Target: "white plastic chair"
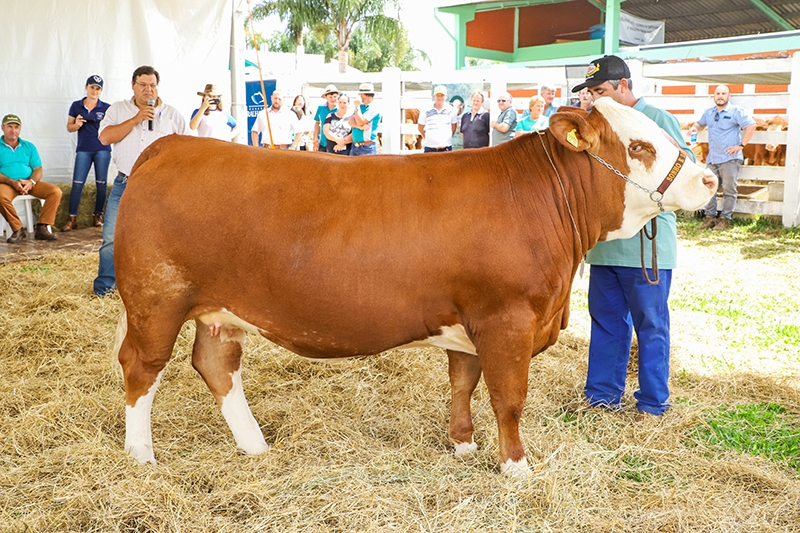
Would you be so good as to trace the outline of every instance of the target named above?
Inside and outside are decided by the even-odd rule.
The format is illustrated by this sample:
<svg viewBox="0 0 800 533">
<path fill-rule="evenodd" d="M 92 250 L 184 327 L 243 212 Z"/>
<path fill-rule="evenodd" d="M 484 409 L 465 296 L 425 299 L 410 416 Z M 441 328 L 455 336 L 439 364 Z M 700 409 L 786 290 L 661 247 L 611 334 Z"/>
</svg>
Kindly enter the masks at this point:
<svg viewBox="0 0 800 533">
<path fill-rule="evenodd" d="M 17 213 L 24 226 L 29 233 L 34 233 L 35 221 L 32 208 L 32 200 L 39 200 L 42 206 L 46 202 L 31 195 L 18 195 L 12 202 Z M 2 226 L 2 233 L 7 239 L 13 232 L 5 218 L 0 218 L 0 223 Z"/>
</svg>

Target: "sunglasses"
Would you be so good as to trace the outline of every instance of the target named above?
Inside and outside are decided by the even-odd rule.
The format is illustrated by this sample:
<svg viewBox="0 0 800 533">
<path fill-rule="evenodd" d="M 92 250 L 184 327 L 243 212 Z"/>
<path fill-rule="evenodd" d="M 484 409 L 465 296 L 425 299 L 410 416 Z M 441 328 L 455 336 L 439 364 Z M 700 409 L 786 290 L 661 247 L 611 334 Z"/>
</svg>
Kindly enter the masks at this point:
<svg viewBox="0 0 800 533">
<path fill-rule="evenodd" d="M 714 121 L 717 122 L 718 122 L 720 117 L 719 112 L 716 112 L 715 114 Z"/>
<path fill-rule="evenodd" d="M 497 102 L 499 103 L 503 103 L 507 101 L 506 99 L 498 99 Z"/>
</svg>

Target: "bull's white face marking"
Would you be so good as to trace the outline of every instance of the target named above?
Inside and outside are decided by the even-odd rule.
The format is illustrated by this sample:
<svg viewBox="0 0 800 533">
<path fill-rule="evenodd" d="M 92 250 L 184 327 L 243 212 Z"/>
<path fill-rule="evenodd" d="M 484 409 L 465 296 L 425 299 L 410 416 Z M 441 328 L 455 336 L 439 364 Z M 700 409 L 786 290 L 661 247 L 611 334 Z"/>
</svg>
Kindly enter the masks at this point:
<svg viewBox="0 0 800 533">
<path fill-rule="evenodd" d="M 656 190 L 672 168 L 678 156 L 679 151 L 666 136 L 663 130 L 651 120 L 632 108 L 616 103 L 609 96 L 595 100 L 594 105 L 609 123 L 627 150 L 634 141 L 648 141 L 655 149 L 655 160 L 649 168 L 639 160 L 632 158 L 628 153 L 629 179 L 651 190 Z M 706 203 L 713 193 L 702 181 L 702 177 L 712 175 L 709 170 L 688 159 L 662 198 L 662 204 L 667 212 L 682 209 L 692 211 L 701 207 Z M 625 208 L 622 225 L 619 229 L 609 232 L 606 240 L 626 238 L 634 236 L 648 220 L 660 212 L 657 203 L 650 199 L 648 193 L 627 182 L 625 193 Z"/>
<path fill-rule="evenodd" d="M 133 407 L 126 405 L 126 428 L 125 451 L 136 459 L 141 464 L 147 463 L 156 464 L 153 451 L 151 427 L 151 411 L 154 398 L 163 374 L 163 370 L 158 375 L 156 380 L 147 393 L 138 399 Z"/>
<path fill-rule="evenodd" d="M 441 335 L 430 337 L 421 341 L 417 341 L 398 347 L 398 349 L 403 349 L 421 347 L 436 347 L 453 350 L 474 355 L 477 355 L 476 348 L 466 333 L 464 328 L 460 323 L 452 326 L 445 326 L 441 328 Z"/>
<path fill-rule="evenodd" d="M 501 474 L 502 473 L 510 477 L 526 477 L 531 472 L 525 457 L 520 460 L 515 462 L 509 458 L 504 463 L 500 465 Z"/>
<path fill-rule="evenodd" d="M 221 399 L 221 411 L 232 432 L 238 448 L 249 454 L 255 454 L 265 452 L 269 450 L 259 426 L 257 422 L 253 416 L 244 394 L 240 369 L 231 374 L 233 386 L 228 394 Z"/>
<path fill-rule="evenodd" d="M 462 456 L 470 454 L 478 450 L 477 444 L 473 440 L 468 443 L 464 442 L 460 443 L 455 443 L 454 447 L 456 456 Z"/>
</svg>

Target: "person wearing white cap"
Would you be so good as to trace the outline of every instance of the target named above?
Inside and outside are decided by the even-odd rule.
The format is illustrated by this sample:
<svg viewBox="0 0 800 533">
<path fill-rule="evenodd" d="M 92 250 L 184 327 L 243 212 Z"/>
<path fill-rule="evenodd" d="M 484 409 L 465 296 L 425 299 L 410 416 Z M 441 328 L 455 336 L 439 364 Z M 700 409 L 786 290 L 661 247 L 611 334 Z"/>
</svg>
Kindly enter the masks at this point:
<svg viewBox="0 0 800 533">
<path fill-rule="evenodd" d="M 314 117 L 315 124 L 314 129 L 314 151 L 326 151 L 327 141 L 323 133 L 323 125 L 328 116 L 336 110 L 339 91 L 335 85 L 329 83 L 326 87 L 322 95 L 326 100 L 326 103 L 318 107 Z"/>
<path fill-rule="evenodd" d="M 420 114 L 418 121 L 420 133 L 424 135 L 424 143 L 423 148 L 424 152 L 437 152 L 452 151 L 453 134 L 456 130 L 458 119 L 457 112 L 453 106 L 446 102 L 447 92 L 446 87 L 439 85 L 434 88 L 434 102 L 431 108 Z"/>
<path fill-rule="evenodd" d="M 350 155 L 356 156 L 377 154 L 377 130 L 381 117 L 379 108 L 374 102 L 375 90 L 372 83 L 362 83 L 359 87 L 359 98 L 354 99 L 354 113 L 350 119 L 352 130 L 353 143 Z"/>
<path fill-rule="evenodd" d="M 84 187 L 90 168 L 94 164 L 96 192 L 95 206 L 93 214 L 93 227 L 102 227 L 102 219 L 105 208 L 107 192 L 107 177 L 111 156 L 111 147 L 102 144 L 99 139 L 99 126 L 110 104 L 99 99 L 103 89 L 104 82 L 101 76 L 93 75 L 88 77 L 85 84 L 86 96 L 72 103 L 68 113 L 67 131 L 71 133 L 77 132 L 77 144 L 70 195 L 67 225 L 62 227 L 62 232 L 67 232 L 77 228 L 78 209 Z"/>
</svg>

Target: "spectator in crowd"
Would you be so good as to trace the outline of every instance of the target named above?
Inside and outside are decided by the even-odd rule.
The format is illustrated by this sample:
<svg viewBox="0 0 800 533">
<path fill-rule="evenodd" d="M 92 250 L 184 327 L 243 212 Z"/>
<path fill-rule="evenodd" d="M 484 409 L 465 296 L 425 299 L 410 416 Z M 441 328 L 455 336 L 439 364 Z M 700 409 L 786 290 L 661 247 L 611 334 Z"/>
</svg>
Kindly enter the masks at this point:
<svg viewBox="0 0 800 533">
<path fill-rule="evenodd" d="M 342 155 L 350 155 L 352 148 L 352 126 L 350 122 L 351 115 L 348 113 L 349 99 L 348 95 L 341 93 L 338 97 L 336 110 L 327 117 L 323 126 L 324 134 L 327 140 L 326 151 L 330 153 Z"/>
<path fill-rule="evenodd" d="M 314 120 L 309 114 L 307 108 L 305 98 L 302 94 L 298 94 L 294 99 L 291 110 L 295 113 L 298 119 L 298 123 L 293 143 L 291 149 L 295 150 L 310 151 L 314 151 Z"/>
<path fill-rule="evenodd" d="M 94 227 L 101 227 L 107 193 L 107 178 L 112 149 L 99 141 L 99 126 L 110 104 L 100 100 L 104 82 L 100 75 L 91 75 L 86 81 L 85 88 L 86 96 L 72 103 L 68 112 L 67 130 L 71 133 L 77 132 L 77 144 L 68 211 L 68 219 L 61 232 L 67 232 L 77 228 L 77 216 L 82 193 L 90 168 L 94 164 L 96 192 L 96 196 L 92 222 Z"/>
<path fill-rule="evenodd" d="M 51 228 L 63 193 L 58 187 L 42 181 L 42 162 L 34 144 L 19 137 L 21 130 L 21 120 L 17 115 L 9 114 L 2 118 L 2 129 L 3 135 L 0 139 L 0 211 L 12 230 L 11 236 L 7 239 L 7 243 L 18 243 L 26 239 L 27 233 L 13 205 L 13 200 L 19 195 L 30 195 L 45 200 L 39 220 L 35 227 L 34 239 L 39 240 L 53 240 L 57 239 Z"/>
<path fill-rule="evenodd" d="M 323 125 L 328 115 L 335 111 L 339 92 L 335 85 L 331 84 L 326 86 L 325 90 L 322 95 L 326 99 L 326 103 L 318 107 L 314 117 L 315 124 L 314 129 L 314 150 L 319 151 L 326 151 L 326 139 L 323 132 Z"/>
<path fill-rule="evenodd" d="M 453 150 L 459 150 L 464 148 L 463 143 L 463 136 L 460 130 L 460 125 L 461 119 L 464 113 L 464 102 L 462 96 L 456 95 L 449 99 L 451 105 L 455 109 L 457 118 L 456 123 L 456 129 L 453 135 L 453 143 L 452 141 Z"/>
<path fill-rule="evenodd" d="M 271 106 L 266 110 L 259 111 L 251 132 L 253 146 L 262 146 L 277 149 L 289 149 L 293 141 L 293 137 L 299 122 L 295 114 L 283 106 L 282 95 L 280 91 L 274 90 L 271 97 Z M 259 134 L 261 134 L 261 141 L 259 145 Z"/>
<path fill-rule="evenodd" d="M 500 112 L 496 120 L 491 121 L 492 133 L 492 143 L 494 146 L 506 142 L 514 137 L 517 121 L 517 112 L 512 106 L 512 97 L 508 92 L 498 94 L 497 101 Z"/>
<path fill-rule="evenodd" d="M 476 91 L 470 96 L 471 104 L 471 109 L 462 116 L 460 124 L 460 128 L 463 138 L 464 148 L 479 148 L 489 146 L 490 121 L 489 112 L 483 108 L 484 100 L 484 96 L 480 91 Z"/>
<path fill-rule="evenodd" d="M 670 325 L 668 301 L 673 269 L 676 265 L 677 239 L 675 213 L 661 213 L 657 218 L 656 244 L 658 252 L 658 271 L 654 272 L 650 253 L 643 253 L 638 235 L 629 239 L 598 242 L 587 254 L 586 260 L 591 266 L 589 281 L 588 302 L 591 324 L 587 379 L 584 391 L 586 399 L 571 407 L 575 410 L 598 407 L 614 410 L 621 409 L 632 339 L 632 328 L 636 331 L 638 342 L 638 372 L 639 390 L 634 393 L 638 410 L 637 421 L 663 415 L 669 405 L 669 389 Z M 595 99 L 605 96 L 641 112 L 659 125 L 693 161 L 694 156 L 685 142 L 677 119 L 669 113 L 646 103 L 644 99 L 633 96 L 630 70 L 625 62 L 617 56 L 605 56 L 593 61 L 587 72 L 585 81 L 572 89 L 573 94 L 586 86 Z M 647 274 L 650 280 L 657 279 L 657 284 L 650 284 L 642 273 L 642 257 L 646 260 Z"/>
<path fill-rule="evenodd" d="M 591 110 L 593 100 L 591 94 L 588 89 L 584 88 L 578 92 L 578 106 L 587 111 Z"/>
<path fill-rule="evenodd" d="M 349 119 L 352 130 L 353 144 L 349 155 L 357 156 L 377 154 L 377 131 L 381 117 L 380 110 L 374 101 L 375 91 L 373 83 L 362 83 L 359 87 L 359 99 L 354 99 L 354 112 Z"/>
<path fill-rule="evenodd" d="M 100 125 L 99 138 L 104 145 L 114 145 L 112 156 L 118 172 L 109 196 L 104 227 L 102 232 L 103 242 L 100 248 L 98 274 L 93 285 L 95 294 L 101 297 L 117 288 L 114 265 L 114 235 L 119 204 L 126 187 L 129 175 L 135 162 L 144 149 L 158 139 L 173 133 L 186 134 L 186 122 L 178 110 L 162 101 L 158 95 L 159 73 L 151 66 L 140 66 L 133 72 L 132 81 L 133 98 L 116 102 L 109 107 Z"/>
<path fill-rule="evenodd" d="M 198 137 L 208 137 L 226 141 L 230 141 L 241 133 L 240 129 L 235 118 L 223 111 L 222 94 L 214 84 L 207 84 L 202 92 L 196 92 L 201 98 L 200 107 L 193 111 L 189 124 L 190 129 L 197 132 Z"/>
<path fill-rule="evenodd" d="M 439 85 L 434 88 L 434 101 L 432 107 L 420 114 L 418 122 L 420 133 L 424 135 L 423 152 L 437 152 L 452 151 L 453 136 L 457 126 L 457 111 L 446 101 L 447 93 L 446 87 Z"/>
<path fill-rule="evenodd" d="M 726 85 L 718 85 L 713 96 L 715 105 L 707 109 L 698 121 L 693 124 L 690 130 L 694 134 L 708 126 L 708 155 L 706 159 L 707 166 L 718 178 L 718 186 L 723 192 L 722 211 L 718 213 L 718 207 L 716 195 L 711 198 L 705 208 L 705 217 L 699 229 L 728 230 L 737 198 L 737 187 L 738 177 L 743 161 L 743 150 L 750 140 L 756 128 L 756 121 L 741 107 L 730 103 L 730 88 Z"/>
<path fill-rule="evenodd" d="M 549 118 L 543 114 L 546 103 L 544 99 L 539 95 L 535 95 L 530 99 L 528 108 L 529 112 L 528 116 L 523 118 L 517 123 L 516 130 L 516 135 L 518 135 L 546 129 L 549 125 Z"/>
<path fill-rule="evenodd" d="M 554 104 L 554 101 L 556 93 L 556 87 L 552 85 L 548 84 L 540 84 L 539 94 L 545 101 L 546 104 L 543 113 L 548 118 L 552 116 L 556 111 L 558 106 Z"/>
</svg>

